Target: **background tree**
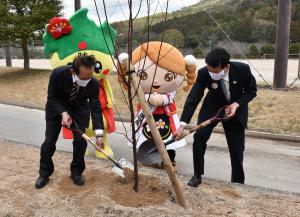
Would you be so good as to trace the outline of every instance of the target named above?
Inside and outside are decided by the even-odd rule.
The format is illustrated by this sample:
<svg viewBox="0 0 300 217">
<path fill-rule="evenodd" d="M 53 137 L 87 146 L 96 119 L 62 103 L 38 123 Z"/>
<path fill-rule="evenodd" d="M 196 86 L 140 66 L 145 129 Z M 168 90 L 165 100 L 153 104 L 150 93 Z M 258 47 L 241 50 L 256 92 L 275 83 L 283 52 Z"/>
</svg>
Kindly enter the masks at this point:
<svg viewBox="0 0 300 217">
<path fill-rule="evenodd" d="M 185 47 L 192 48 L 194 49 L 195 47 L 196 49 L 199 43 L 199 37 L 196 35 L 189 35 L 191 36 L 187 36 L 185 39 Z"/>
<path fill-rule="evenodd" d="M 167 29 L 177 29 L 183 34 L 185 41 L 184 47 L 195 49 L 200 42 L 205 50 L 212 47 L 217 44 L 221 44 L 227 40 L 226 36 L 218 27 L 204 10 L 205 8 L 228 35 L 232 39 L 236 42 L 244 43 L 246 48 L 253 44 L 275 44 L 276 34 L 277 12 L 277 0 L 266 0 L 262 1 L 256 0 L 221 0 L 217 1 L 207 0 L 203 0 L 198 3 L 174 12 L 170 13 L 166 22 L 161 18 L 152 23 L 150 27 L 151 31 L 159 35 Z M 300 31 L 300 0 L 292 0 L 293 5 L 292 10 L 291 37 L 291 43 L 296 43 L 300 42 L 299 29 Z M 126 37 L 128 28 L 126 22 L 115 22 L 115 26 L 118 32 L 118 38 Z M 133 32 L 144 31 L 146 20 L 144 17 L 135 19 L 136 24 Z M 135 39 L 140 42 L 138 38 L 137 34 L 134 34 Z M 210 7 L 206 6 L 206 3 L 209 2 Z"/>
<path fill-rule="evenodd" d="M 0 31 L 0 47 L 4 47 L 5 52 L 6 64 L 7 67 L 11 67 L 12 66 L 11 49 L 9 42 L 10 41 L 7 41 L 5 34 L 3 31 Z M 0 4 L 0 14 L 4 14 L 6 10 L 4 6 Z M 1 30 L 1 26 L 0 27 Z M 0 24 L 1 25 L 1 22 Z"/>
<path fill-rule="evenodd" d="M 29 60 L 28 43 L 33 40 L 40 39 L 43 33 L 46 23 L 48 23 L 51 18 L 55 16 L 60 16 L 63 5 L 61 0 L 0 0 L 1 17 L 0 22 L 0 31 L 5 37 L 5 41 L 9 41 L 15 45 L 18 44 L 22 48 L 24 61 L 24 68 L 27 69 L 29 68 Z"/>
<path fill-rule="evenodd" d="M 300 52 L 300 43 L 293 43 L 295 44 L 291 44 L 289 47 L 289 54 L 299 54 Z"/>
<path fill-rule="evenodd" d="M 257 47 L 255 46 L 257 45 L 252 44 L 249 48 L 249 56 L 253 58 L 254 57 L 255 58 L 259 57 L 259 51 Z"/>
<path fill-rule="evenodd" d="M 203 58 L 204 57 L 203 52 L 203 50 L 201 44 L 199 44 L 193 51 L 193 55 L 197 58 Z"/>
<path fill-rule="evenodd" d="M 260 54 L 262 55 L 269 54 L 273 54 L 271 55 L 275 54 L 275 49 L 273 45 L 271 44 L 268 44 L 264 45 L 262 48 L 261 46 Z"/>
<path fill-rule="evenodd" d="M 171 44 L 176 47 L 178 48 L 182 48 L 184 45 L 184 37 L 182 33 L 179 30 L 175 29 L 169 29 L 165 31 L 164 32 L 164 42 Z M 159 37 L 159 40 L 161 40 L 161 37 Z"/>
</svg>

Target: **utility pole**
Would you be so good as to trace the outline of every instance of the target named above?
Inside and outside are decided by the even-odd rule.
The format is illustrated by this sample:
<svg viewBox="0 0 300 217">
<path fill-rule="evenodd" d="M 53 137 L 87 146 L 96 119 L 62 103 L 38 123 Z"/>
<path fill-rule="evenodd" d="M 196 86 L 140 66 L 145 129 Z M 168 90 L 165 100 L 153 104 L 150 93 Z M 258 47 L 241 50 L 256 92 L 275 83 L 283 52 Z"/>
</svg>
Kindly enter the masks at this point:
<svg viewBox="0 0 300 217">
<path fill-rule="evenodd" d="M 76 11 L 80 9 L 81 7 L 81 0 L 74 0 L 75 10 Z"/>
<path fill-rule="evenodd" d="M 276 44 L 276 51 L 275 58 L 274 71 L 273 88 L 276 89 L 281 89 L 286 88 L 287 82 L 287 69 L 288 65 L 289 43 L 290 30 L 291 14 L 291 9 L 292 1 L 290 0 L 278 0 L 278 10 L 277 21 Z"/>
</svg>

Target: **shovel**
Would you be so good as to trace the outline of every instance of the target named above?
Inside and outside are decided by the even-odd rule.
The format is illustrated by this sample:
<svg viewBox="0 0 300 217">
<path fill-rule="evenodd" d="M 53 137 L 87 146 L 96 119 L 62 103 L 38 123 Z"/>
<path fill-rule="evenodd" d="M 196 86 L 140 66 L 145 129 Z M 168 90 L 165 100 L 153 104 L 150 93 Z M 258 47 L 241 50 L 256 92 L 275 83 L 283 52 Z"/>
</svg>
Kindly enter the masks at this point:
<svg viewBox="0 0 300 217">
<path fill-rule="evenodd" d="M 137 157 L 140 162 L 146 165 L 152 165 L 161 162 L 160 154 L 159 153 L 154 142 L 148 143 L 144 142 L 140 147 L 137 153 Z M 183 138 L 190 134 L 195 132 L 200 129 L 205 127 L 213 123 L 217 123 L 221 121 L 226 121 L 229 119 L 226 115 L 224 109 L 225 111 L 226 106 L 225 106 L 221 108 L 220 108 L 215 116 L 209 119 L 204 122 L 197 125 L 189 129 L 184 131 L 183 136 Z M 166 147 L 171 144 L 175 142 L 176 142 L 176 138 L 174 136 L 173 138 L 165 143 L 164 144 Z"/>
<path fill-rule="evenodd" d="M 111 156 L 103 149 L 97 146 L 97 144 L 79 129 L 75 129 L 69 128 L 71 127 L 63 126 L 66 128 L 72 131 L 77 131 L 75 132 L 80 133 L 83 138 L 88 142 L 94 146 L 94 148 L 100 152 L 105 156 L 113 163 L 114 163 L 114 167 L 112 169 L 113 172 L 119 176 L 126 178 L 124 171 L 125 168 L 127 168 L 132 171 L 134 167 L 133 166 L 129 161 L 124 158 L 122 158 L 118 161 L 116 160 Z M 76 122 L 75 123 L 76 127 L 78 128 Z"/>
</svg>

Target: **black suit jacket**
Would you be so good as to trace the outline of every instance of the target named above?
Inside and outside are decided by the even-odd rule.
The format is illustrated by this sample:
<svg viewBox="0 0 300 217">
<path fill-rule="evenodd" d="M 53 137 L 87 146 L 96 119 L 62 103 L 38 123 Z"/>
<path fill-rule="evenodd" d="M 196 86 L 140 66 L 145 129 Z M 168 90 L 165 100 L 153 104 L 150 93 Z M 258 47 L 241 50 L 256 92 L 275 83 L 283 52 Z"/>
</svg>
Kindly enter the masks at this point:
<svg viewBox="0 0 300 217">
<path fill-rule="evenodd" d="M 256 95 L 257 89 L 256 85 L 256 81 L 254 77 L 251 73 L 250 67 L 246 64 L 238 62 L 230 62 L 229 78 L 230 92 L 231 97 L 230 101 L 227 100 L 224 94 L 221 86 L 220 81 L 214 81 L 209 75 L 207 67 L 204 67 L 199 70 L 198 73 L 196 82 L 190 92 L 185 103 L 182 115 L 180 120 L 184 122 L 189 123 L 196 109 L 204 94 L 204 90 L 207 88 L 209 90 L 205 98 L 198 117 L 198 122 L 205 120 L 214 116 L 218 109 L 226 105 L 236 102 L 240 105 L 234 117 L 245 127 L 247 127 L 248 117 L 248 104 Z M 213 85 L 213 83 L 217 83 L 217 85 Z M 213 88 L 213 86 L 217 86 L 217 88 Z"/>
<path fill-rule="evenodd" d="M 89 123 L 90 115 L 91 114 L 93 126 L 93 129 L 103 129 L 103 125 L 102 112 L 101 105 L 99 99 L 99 82 L 96 78 L 92 78 L 86 87 L 80 87 L 78 91 L 75 99 L 71 100 L 70 94 L 73 87 L 73 80 L 71 70 L 72 66 L 67 65 L 59 67 L 53 70 L 49 80 L 47 101 L 46 106 L 46 120 L 56 117 L 61 115 L 62 112 L 67 111 L 76 121 L 80 122 L 80 125 L 84 127 L 88 127 Z"/>
</svg>

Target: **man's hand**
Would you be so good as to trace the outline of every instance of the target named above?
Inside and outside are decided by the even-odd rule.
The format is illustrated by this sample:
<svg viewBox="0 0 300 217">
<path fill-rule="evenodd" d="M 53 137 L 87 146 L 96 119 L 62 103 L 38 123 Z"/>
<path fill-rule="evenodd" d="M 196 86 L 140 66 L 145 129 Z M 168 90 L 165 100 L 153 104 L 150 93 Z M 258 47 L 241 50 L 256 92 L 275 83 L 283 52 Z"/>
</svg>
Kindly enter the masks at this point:
<svg viewBox="0 0 300 217">
<path fill-rule="evenodd" d="M 180 140 L 183 138 L 184 138 L 184 127 L 181 123 L 179 127 L 177 130 L 174 135 L 174 136 L 178 142 Z"/>
<path fill-rule="evenodd" d="M 72 123 L 72 119 L 67 112 L 64 112 L 60 115 L 62 115 L 62 119 L 61 124 L 62 126 L 66 126 L 66 127 L 70 128 Z"/>
<path fill-rule="evenodd" d="M 100 137 L 96 137 L 96 145 L 98 146 L 97 150 L 100 151 L 102 149 L 104 149 L 104 140 L 102 136 L 98 136 Z"/>
<path fill-rule="evenodd" d="M 239 104 L 235 102 L 225 108 L 225 112 L 228 118 L 230 118 L 234 117 L 235 114 L 237 109 L 239 108 Z"/>
</svg>

